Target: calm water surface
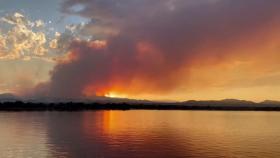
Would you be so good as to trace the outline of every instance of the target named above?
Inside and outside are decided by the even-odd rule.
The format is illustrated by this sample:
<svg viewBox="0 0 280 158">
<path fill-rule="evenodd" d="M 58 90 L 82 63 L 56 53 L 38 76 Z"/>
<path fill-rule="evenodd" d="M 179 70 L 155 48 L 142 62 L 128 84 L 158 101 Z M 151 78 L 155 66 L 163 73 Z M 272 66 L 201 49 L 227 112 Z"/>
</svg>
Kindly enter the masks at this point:
<svg viewBox="0 0 280 158">
<path fill-rule="evenodd" d="M 36 158 L 45 157 L 77 158 L 108 157 L 132 158 L 133 157 L 150 157 L 154 158 L 159 157 L 203 157 L 207 158 L 224 157 L 257 157 L 261 158 L 268 157 L 280 158 L 280 113 L 274 112 L 219 112 L 197 111 L 91 111 L 89 112 L 15 112 L 11 113 L 3 112 L 0 113 L 0 157 L 32 157 Z"/>
</svg>

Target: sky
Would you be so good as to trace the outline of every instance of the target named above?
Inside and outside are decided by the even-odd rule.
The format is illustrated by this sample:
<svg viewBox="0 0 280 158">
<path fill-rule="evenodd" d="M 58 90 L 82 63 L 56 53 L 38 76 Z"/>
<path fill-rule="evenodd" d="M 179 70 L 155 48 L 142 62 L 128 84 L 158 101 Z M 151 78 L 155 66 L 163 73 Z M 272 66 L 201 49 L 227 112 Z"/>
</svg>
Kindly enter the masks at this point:
<svg viewBox="0 0 280 158">
<path fill-rule="evenodd" d="M 142 0 L 10 0 L 0 2 L 0 93 L 12 93 L 22 96 L 72 98 L 101 96 L 156 100 L 214 100 L 232 98 L 259 101 L 268 99 L 273 100 L 280 100 L 280 31 L 280 0 L 164 0 L 158 1 Z"/>
</svg>

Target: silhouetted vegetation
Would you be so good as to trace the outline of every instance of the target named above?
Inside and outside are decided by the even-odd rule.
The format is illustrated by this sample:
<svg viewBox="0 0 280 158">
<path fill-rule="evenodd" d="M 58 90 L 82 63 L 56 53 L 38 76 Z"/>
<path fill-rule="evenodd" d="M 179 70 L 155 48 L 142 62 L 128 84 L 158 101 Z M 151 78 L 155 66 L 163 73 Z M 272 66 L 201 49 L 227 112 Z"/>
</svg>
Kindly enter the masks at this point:
<svg viewBox="0 0 280 158">
<path fill-rule="evenodd" d="M 0 111 L 71 111 L 94 110 L 152 110 L 234 110 L 243 111 L 241 110 L 248 111 L 280 111 L 280 104 L 254 103 L 254 102 L 234 100 L 224 100 L 222 101 L 191 101 L 175 103 L 124 103 L 126 102 L 120 103 L 88 103 L 78 102 L 56 103 L 37 103 L 17 101 L 15 102 L 4 102 L 0 103 Z"/>
</svg>

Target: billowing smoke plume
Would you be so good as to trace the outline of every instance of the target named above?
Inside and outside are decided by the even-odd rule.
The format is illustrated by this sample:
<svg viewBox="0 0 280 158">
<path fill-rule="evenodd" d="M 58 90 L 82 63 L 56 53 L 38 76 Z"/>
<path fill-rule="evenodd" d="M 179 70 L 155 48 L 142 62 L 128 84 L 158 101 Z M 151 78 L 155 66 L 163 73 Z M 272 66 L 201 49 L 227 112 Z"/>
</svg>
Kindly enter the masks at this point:
<svg viewBox="0 0 280 158">
<path fill-rule="evenodd" d="M 71 97 L 105 95 L 111 92 L 134 94 L 144 93 L 149 95 L 154 93 L 161 94 L 171 91 L 181 84 L 188 84 L 188 74 L 192 67 L 200 65 L 209 65 L 218 64 L 233 56 L 240 56 L 240 60 L 256 55 L 254 46 L 261 44 L 266 44 L 272 41 L 271 36 L 273 32 L 279 34 L 280 23 L 280 1 L 276 0 L 165 0 L 158 1 L 144 0 L 85 0 L 81 1 L 75 0 L 67 0 L 61 8 L 65 13 L 78 15 L 92 19 L 80 33 L 93 36 L 91 40 L 73 40 L 69 47 L 69 59 L 59 62 L 52 72 L 50 82 L 39 85 L 37 89 L 50 96 Z"/>
</svg>

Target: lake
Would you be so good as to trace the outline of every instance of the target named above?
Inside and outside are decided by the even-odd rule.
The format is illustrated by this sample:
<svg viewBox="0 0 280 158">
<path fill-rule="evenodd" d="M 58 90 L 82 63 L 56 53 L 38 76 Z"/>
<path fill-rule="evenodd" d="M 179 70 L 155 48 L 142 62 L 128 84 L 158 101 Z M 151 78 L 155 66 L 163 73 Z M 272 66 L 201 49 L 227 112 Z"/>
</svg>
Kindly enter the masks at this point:
<svg viewBox="0 0 280 158">
<path fill-rule="evenodd" d="M 247 157 L 280 157 L 280 112 L 234 112 L 212 111 L 143 111 L 132 110 L 130 111 L 95 111 L 73 112 L 0 112 L 0 157 L 32 157 L 36 158 L 43 157 L 75 158 L 110 157 L 128 158 L 139 157 L 147 158 L 180 157 L 203 157 L 207 158 L 226 157 L 234 157 L 238 158 Z"/>
</svg>

